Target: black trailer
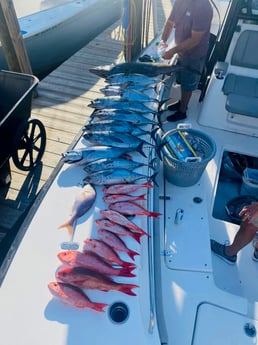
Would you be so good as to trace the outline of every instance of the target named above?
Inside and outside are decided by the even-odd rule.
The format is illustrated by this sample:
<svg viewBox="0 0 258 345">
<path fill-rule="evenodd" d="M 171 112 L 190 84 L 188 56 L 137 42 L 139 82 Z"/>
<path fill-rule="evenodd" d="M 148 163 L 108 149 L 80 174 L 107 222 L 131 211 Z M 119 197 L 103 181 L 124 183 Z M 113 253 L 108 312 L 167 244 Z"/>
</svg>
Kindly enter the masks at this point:
<svg viewBox="0 0 258 345">
<path fill-rule="evenodd" d="M 32 75 L 1 70 L 0 73 L 0 184 L 6 184 L 10 182 L 11 177 L 10 170 L 9 159 L 12 158 L 15 165 L 19 170 L 29 171 L 36 167 L 41 160 L 45 149 L 46 141 L 46 133 L 42 122 L 37 119 L 30 119 L 33 92 L 38 83 L 38 79 Z"/>
</svg>

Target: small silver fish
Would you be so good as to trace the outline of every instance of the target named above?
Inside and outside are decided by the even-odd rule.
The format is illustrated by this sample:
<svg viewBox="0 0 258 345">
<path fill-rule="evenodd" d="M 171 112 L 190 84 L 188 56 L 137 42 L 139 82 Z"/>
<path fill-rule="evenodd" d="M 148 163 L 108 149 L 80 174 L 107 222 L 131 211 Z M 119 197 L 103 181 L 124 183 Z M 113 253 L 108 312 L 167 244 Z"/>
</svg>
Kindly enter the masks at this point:
<svg viewBox="0 0 258 345">
<path fill-rule="evenodd" d="M 120 85 L 124 83 L 128 83 L 134 85 L 132 86 L 138 85 L 142 88 L 151 85 L 155 85 L 161 81 L 158 77 L 149 77 L 142 74 L 133 73 L 129 74 L 123 73 L 117 73 L 107 76 L 105 80 L 107 84 Z"/>
<path fill-rule="evenodd" d="M 137 168 L 145 166 L 150 167 L 152 167 L 148 164 L 137 162 L 133 161 L 133 160 L 121 158 L 117 158 L 115 159 L 103 159 L 87 164 L 84 168 L 85 171 L 89 174 L 103 170 L 112 169 L 122 169 L 133 170 Z"/>
<path fill-rule="evenodd" d="M 128 153 L 128 152 L 132 151 L 132 149 L 127 147 L 123 148 L 106 146 L 94 146 L 83 149 L 73 150 L 63 153 L 62 158 L 63 162 L 70 164 L 83 165 L 90 162 L 105 158 L 115 158 L 121 156 Z M 144 154 L 140 150 L 139 153 Z"/>
<path fill-rule="evenodd" d="M 157 125 L 157 121 L 153 119 L 153 116 L 150 118 L 146 116 L 148 114 L 137 114 L 139 113 L 125 111 L 121 109 L 119 111 L 115 111 L 115 109 L 109 110 L 111 109 L 101 109 L 97 111 L 94 111 L 91 115 L 91 119 L 99 119 L 96 121 L 103 120 L 108 121 L 106 120 L 119 121 L 128 122 L 137 125 Z M 92 120 L 89 122 L 92 123 Z"/>
<path fill-rule="evenodd" d="M 113 96 L 114 97 L 109 97 L 97 98 L 91 102 L 88 106 L 95 109 L 128 109 L 135 112 L 140 113 L 149 113 L 149 112 L 153 113 L 158 112 L 158 108 L 159 108 L 158 104 L 155 104 L 152 102 L 143 102 L 131 100 L 126 98 Z M 148 105 L 144 104 L 148 103 Z"/>
<path fill-rule="evenodd" d="M 142 139 L 127 133 L 123 133 L 107 132 L 101 132 L 103 133 L 85 131 L 83 134 L 83 138 L 89 142 L 90 143 L 96 145 L 103 145 L 115 147 L 130 147 L 133 149 L 137 149 L 142 143 L 147 144 L 152 147 L 154 145 Z"/>
<path fill-rule="evenodd" d="M 107 86 L 104 88 L 100 89 L 100 90 L 104 95 L 108 97 L 111 96 L 119 96 L 125 98 L 129 100 L 132 100 L 140 102 L 158 102 L 158 100 L 154 98 L 152 98 L 142 92 L 141 92 L 138 90 L 125 89 L 118 87 L 111 86 Z"/>
<path fill-rule="evenodd" d="M 144 135 L 146 135 L 150 132 L 147 130 L 145 130 L 139 127 L 140 126 L 135 127 L 132 123 L 124 121 L 117 121 L 109 120 L 105 121 L 106 120 L 102 121 L 94 122 L 88 124 L 83 127 L 83 131 L 99 132 L 103 132 L 110 131 L 118 133 L 130 133 L 137 136 Z"/>
<path fill-rule="evenodd" d="M 90 175 L 83 179 L 85 183 L 90 183 L 96 185 L 111 185 L 125 183 L 131 183 L 140 180 L 147 180 L 152 179 L 154 178 L 156 174 L 150 177 L 149 176 L 124 169 L 109 169 L 101 171 L 100 171 Z"/>
</svg>

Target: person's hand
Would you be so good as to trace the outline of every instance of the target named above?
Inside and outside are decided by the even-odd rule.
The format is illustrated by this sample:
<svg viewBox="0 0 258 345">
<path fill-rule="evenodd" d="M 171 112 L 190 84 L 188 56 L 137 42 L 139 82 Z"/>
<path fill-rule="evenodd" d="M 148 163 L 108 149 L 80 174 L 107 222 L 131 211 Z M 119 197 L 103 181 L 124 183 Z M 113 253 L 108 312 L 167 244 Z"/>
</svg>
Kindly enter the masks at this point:
<svg viewBox="0 0 258 345">
<path fill-rule="evenodd" d="M 242 218 L 243 221 L 248 221 L 246 222 L 251 223 L 253 219 L 257 216 L 258 216 L 258 202 L 254 202 L 253 204 L 247 205 L 243 207 L 239 214 Z"/>
<path fill-rule="evenodd" d="M 166 51 L 165 52 L 162 56 L 163 59 L 169 60 L 176 54 L 174 50 L 174 48 L 172 48 Z"/>
<path fill-rule="evenodd" d="M 162 40 L 159 42 L 158 49 L 162 50 L 163 48 L 165 50 L 168 46 L 168 44 Z"/>
</svg>

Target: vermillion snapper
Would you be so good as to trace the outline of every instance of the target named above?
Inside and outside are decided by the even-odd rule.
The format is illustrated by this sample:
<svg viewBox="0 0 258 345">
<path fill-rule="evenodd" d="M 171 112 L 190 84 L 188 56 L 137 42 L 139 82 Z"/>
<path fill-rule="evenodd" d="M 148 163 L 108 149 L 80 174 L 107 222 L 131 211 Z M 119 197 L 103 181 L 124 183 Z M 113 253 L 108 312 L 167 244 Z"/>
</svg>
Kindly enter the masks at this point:
<svg viewBox="0 0 258 345">
<path fill-rule="evenodd" d="M 92 252 L 83 253 L 78 251 L 72 250 L 64 251 L 58 253 L 58 257 L 63 264 L 71 266 L 81 266 L 94 271 L 101 273 L 108 274 L 116 276 L 131 277 L 135 277 L 135 274 L 130 272 L 136 267 L 130 267 L 114 268 L 98 255 Z"/>
<path fill-rule="evenodd" d="M 118 235 L 108 230 L 103 229 L 99 229 L 98 232 L 98 236 L 105 242 L 118 251 L 124 252 L 127 253 L 130 258 L 134 260 L 134 257 L 138 255 L 139 255 L 139 253 L 128 248 L 124 242 L 122 241 Z"/>
<path fill-rule="evenodd" d="M 99 312 L 104 312 L 104 308 L 108 306 L 108 304 L 92 302 L 84 292 L 80 289 L 76 287 L 69 284 L 58 282 L 50 282 L 48 285 L 49 290 L 52 295 L 57 299 L 64 304 L 65 304 L 78 308 L 82 309 L 85 308 L 89 308 Z"/>
<path fill-rule="evenodd" d="M 101 210 L 100 213 L 103 217 L 108 219 L 118 224 L 126 227 L 132 231 L 136 232 L 136 233 L 150 237 L 150 235 L 126 217 L 120 213 L 109 209 L 110 210 Z"/>
<path fill-rule="evenodd" d="M 116 265 L 124 267 L 135 267 L 135 264 L 121 260 L 120 258 L 113 248 L 108 244 L 102 241 L 97 239 L 88 238 L 84 240 L 83 252 L 87 254 L 87 251 L 91 251 L 102 257 L 103 259 L 112 265 Z"/>
<path fill-rule="evenodd" d="M 127 228 L 108 219 L 103 219 L 105 218 L 101 219 L 97 219 L 95 222 L 97 226 L 99 229 L 100 230 L 107 230 L 119 236 L 130 237 L 131 237 L 139 243 L 140 243 L 141 236 L 143 236 L 143 234 L 134 232 Z M 100 234 L 98 230 L 98 232 L 99 236 Z"/>
<path fill-rule="evenodd" d="M 106 187 L 103 189 L 103 193 L 108 194 L 128 194 L 137 192 L 143 190 L 141 189 L 153 188 L 153 185 L 151 181 L 148 181 L 148 182 L 141 184 L 118 184 L 111 186 Z"/>
<path fill-rule="evenodd" d="M 132 284 L 124 284 L 115 282 L 112 278 L 104 274 L 100 274 L 100 273 L 89 270 L 83 267 L 66 267 L 58 271 L 56 275 L 57 279 L 62 281 L 84 289 L 91 289 L 98 290 L 106 292 L 112 290 L 121 292 L 133 296 L 137 295 L 131 290 L 138 287 L 138 285 Z"/>
<path fill-rule="evenodd" d="M 151 217 L 156 217 L 160 216 L 160 213 L 156 212 L 152 212 L 147 210 L 142 206 L 138 204 L 134 201 L 122 201 L 120 202 L 116 202 L 109 205 L 109 209 L 119 212 L 122 214 L 131 216 L 132 215 L 145 215 Z"/>
</svg>

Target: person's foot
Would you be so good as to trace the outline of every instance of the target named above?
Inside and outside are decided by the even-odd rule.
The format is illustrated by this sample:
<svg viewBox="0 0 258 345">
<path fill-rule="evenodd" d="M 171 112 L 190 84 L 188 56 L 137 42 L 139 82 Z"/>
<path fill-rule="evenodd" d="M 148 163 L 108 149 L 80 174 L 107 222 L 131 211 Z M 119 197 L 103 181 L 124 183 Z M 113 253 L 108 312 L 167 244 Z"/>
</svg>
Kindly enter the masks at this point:
<svg viewBox="0 0 258 345">
<path fill-rule="evenodd" d="M 237 259 L 237 255 L 234 255 L 230 256 L 226 254 L 225 250 L 226 246 L 217 242 L 218 241 L 212 240 L 210 241 L 211 249 L 214 253 L 216 255 L 223 260 L 229 264 L 235 264 Z"/>
<path fill-rule="evenodd" d="M 176 101 L 178 102 L 171 104 L 166 107 L 166 110 L 173 111 L 178 111 L 180 107 L 180 101 Z"/>
<path fill-rule="evenodd" d="M 186 112 L 182 112 L 178 110 L 179 111 L 177 111 L 174 113 L 168 116 L 166 119 L 168 122 L 174 122 L 188 118 L 187 117 Z"/>
</svg>

